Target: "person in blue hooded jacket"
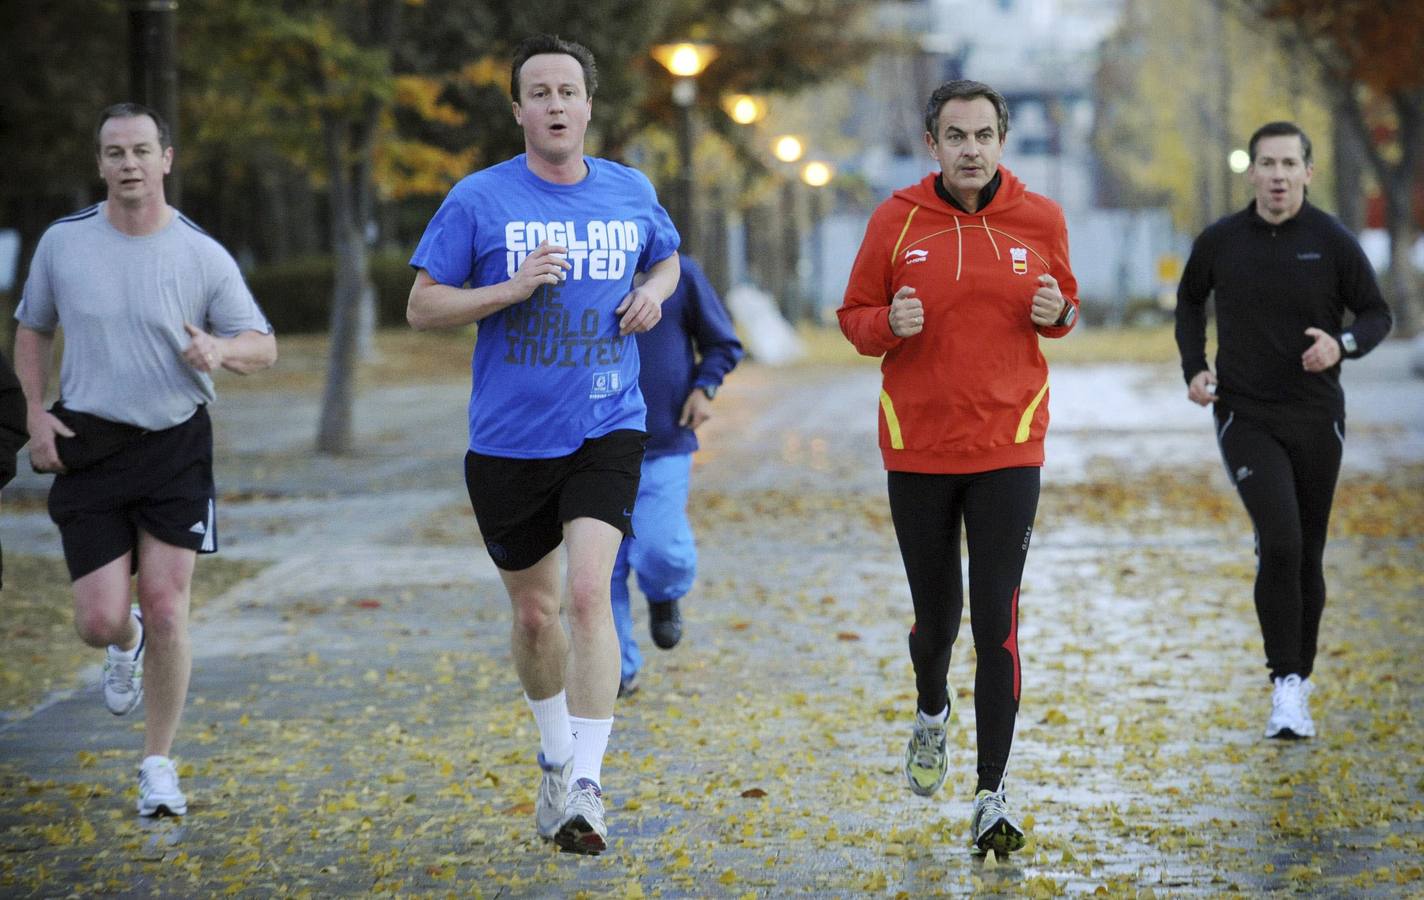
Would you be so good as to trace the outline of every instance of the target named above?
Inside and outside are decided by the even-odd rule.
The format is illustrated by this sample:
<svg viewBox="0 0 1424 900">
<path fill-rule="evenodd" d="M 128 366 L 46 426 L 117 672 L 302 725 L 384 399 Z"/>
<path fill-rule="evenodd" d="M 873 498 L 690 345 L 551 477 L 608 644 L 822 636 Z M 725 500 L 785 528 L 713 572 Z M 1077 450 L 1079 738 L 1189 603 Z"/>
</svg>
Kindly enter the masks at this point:
<svg viewBox="0 0 1424 900">
<path fill-rule="evenodd" d="M 681 257 L 681 278 L 673 294 L 663 303 L 660 325 L 636 336 L 642 367 L 639 382 L 647 404 L 647 442 L 633 517 L 633 536 L 623 539 L 612 575 L 611 598 L 621 651 L 620 697 L 634 692 L 643 660 L 635 636 L 630 604 L 629 571 L 636 572 L 638 586 L 648 600 L 650 635 L 661 649 L 675 648 L 682 636 L 680 601 L 693 586 L 698 554 L 687 510 L 693 454 L 699 447 L 695 430 L 710 418 L 715 396 L 725 377 L 745 354 L 726 308 L 697 263 L 685 255 Z"/>
</svg>

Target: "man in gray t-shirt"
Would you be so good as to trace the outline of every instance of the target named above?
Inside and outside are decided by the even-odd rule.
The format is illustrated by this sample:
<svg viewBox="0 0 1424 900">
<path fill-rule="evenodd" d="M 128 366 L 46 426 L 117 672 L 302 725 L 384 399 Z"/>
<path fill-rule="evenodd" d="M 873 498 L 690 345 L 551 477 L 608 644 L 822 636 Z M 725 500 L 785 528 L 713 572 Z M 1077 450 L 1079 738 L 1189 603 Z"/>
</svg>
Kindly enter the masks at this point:
<svg viewBox="0 0 1424 900">
<path fill-rule="evenodd" d="M 139 813 L 184 815 L 187 803 L 169 755 L 184 705 L 191 670 L 188 613 L 196 554 L 217 549 L 211 427 L 205 408 L 214 398 L 211 373 L 220 367 L 243 374 L 266 368 L 276 360 L 275 336 L 227 250 L 165 202 L 163 180 L 174 159 L 168 127 L 155 111 L 127 102 L 103 110 L 95 133 L 99 172 L 107 184 L 106 201 L 53 223 L 39 241 L 16 315 L 15 368 L 24 391 L 32 467 L 55 474 L 48 509 L 60 532 L 75 597 L 76 630 L 88 645 L 107 648 L 103 690 L 109 710 L 120 716 L 135 708 L 147 689 L 145 748 L 139 771 Z M 56 327 L 64 329 L 59 402 L 45 409 Z M 131 608 L 131 579 L 138 574 L 138 604 Z"/>
</svg>

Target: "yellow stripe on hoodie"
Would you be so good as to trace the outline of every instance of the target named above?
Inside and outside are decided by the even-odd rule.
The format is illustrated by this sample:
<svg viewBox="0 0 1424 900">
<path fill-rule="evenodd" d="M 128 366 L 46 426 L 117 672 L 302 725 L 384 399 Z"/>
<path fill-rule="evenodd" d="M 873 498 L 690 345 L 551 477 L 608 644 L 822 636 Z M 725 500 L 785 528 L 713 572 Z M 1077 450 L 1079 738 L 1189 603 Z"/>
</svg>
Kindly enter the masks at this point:
<svg viewBox="0 0 1424 900">
<path fill-rule="evenodd" d="M 1026 442 L 1029 438 L 1032 420 L 1037 409 L 1045 396 L 1048 389 L 1048 382 L 1046 381 L 1024 412 L 1020 420 L 1015 436 L 1014 443 L 1018 444 Z"/>
<path fill-rule="evenodd" d="M 882 389 L 880 396 L 881 407 L 885 417 L 892 449 L 904 449 L 904 445 L 899 422 L 889 393 Z"/>
</svg>

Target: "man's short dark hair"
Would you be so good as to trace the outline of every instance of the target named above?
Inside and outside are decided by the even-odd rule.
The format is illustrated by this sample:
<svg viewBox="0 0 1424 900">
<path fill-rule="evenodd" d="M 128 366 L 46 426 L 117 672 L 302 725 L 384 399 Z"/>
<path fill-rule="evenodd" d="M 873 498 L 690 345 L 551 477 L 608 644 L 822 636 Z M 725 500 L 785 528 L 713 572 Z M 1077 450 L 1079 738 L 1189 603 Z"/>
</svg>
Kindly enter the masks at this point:
<svg viewBox="0 0 1424 900">
<path fill-rule="evenodd" d="M 172 146 L 172 136 L 170 127 L 161 115 L 151 108 L 137 102 L 121 102 L 107 107 L 100 113 L 94 132 L 96 151 L 102 151 L 101 132 L 105 123 L 111 118 L 130 118 L 146 116 L 153 120 L 157 128 L 160 148 L 165 150 Z"/>
<path fill-rule="evenodd" d="M 1284 136 L 1299 136 L 1302 152 L 1302 161 L 1307 166 L 1312 165 L 1312 145 L 1308 136 L 1297 124 L 1287 121 L 1274 121 L 1266 124 L 1257 129 L 1249 139 L 1248 150 L 1251 164 L 1255 164 L 1257 146 L 1260 140 L 1267 137 Z"/>
<path fill-rule="evenodd" d="M 597 85 L 597 69 L 593 54 L 584 45 L 562 39 L 556 35 L 540 34 L 525 39 L 516 47 L 511 68 L 511 97 L 516 102 L 520 102 L 520 73 L 523 65 L 533 56 L 544 54 L 560 54 L 569 55 L 579 62 L 583 75 L 587 97 L 591 99 L 594 95 Z"/>
<path fill-rule="evenodd" d="M 935 141 L 939 141 L 938 128 L 938 118 L 943 106 L 950 100 L 969 100 L 980 98 L 988 99 L 993 105 L 997 114 L 999 138 L 1005 138 L 1009 128 L 1009 111 L 1007 102 L 1001 94 L 986 84 L 968 79 L 959 79 L 943 83 L 932 93 L 925 107 L 925 128 Z"/>
</svg>

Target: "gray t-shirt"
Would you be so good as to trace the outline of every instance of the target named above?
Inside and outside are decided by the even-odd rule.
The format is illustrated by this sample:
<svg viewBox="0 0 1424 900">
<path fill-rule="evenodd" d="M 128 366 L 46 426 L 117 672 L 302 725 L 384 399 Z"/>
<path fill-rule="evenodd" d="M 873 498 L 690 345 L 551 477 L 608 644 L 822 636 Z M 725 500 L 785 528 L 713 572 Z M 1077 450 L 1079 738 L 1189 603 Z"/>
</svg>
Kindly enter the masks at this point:
<svg viewBox="0 0 1424 900">
<path fill-rule="evenodd" d="M 229 252 L 175 209 L 170 224 L 155 234 L 137 237 L 123 234 L 108 221 L 103 202 L 51 224 L 37 246 L 15 319 L 27 328 L 47 334 L 62 326 L 65 339 L 60 374 L 60 397 L 67 408 L 156 431 L 188 420 L 198 406 L 215 400 L 212 378 L 190 366 L 180 354 L 192 342 L 183 325 L 188 322 L 218 337 L 231 337 L 245 331 L 271 332 L 271 326 L 253 298 Z"/>
</svg>

